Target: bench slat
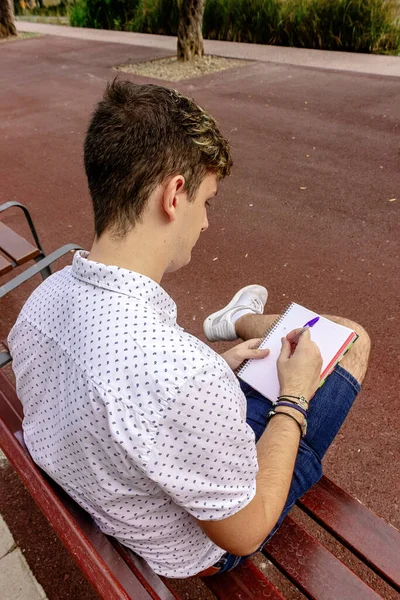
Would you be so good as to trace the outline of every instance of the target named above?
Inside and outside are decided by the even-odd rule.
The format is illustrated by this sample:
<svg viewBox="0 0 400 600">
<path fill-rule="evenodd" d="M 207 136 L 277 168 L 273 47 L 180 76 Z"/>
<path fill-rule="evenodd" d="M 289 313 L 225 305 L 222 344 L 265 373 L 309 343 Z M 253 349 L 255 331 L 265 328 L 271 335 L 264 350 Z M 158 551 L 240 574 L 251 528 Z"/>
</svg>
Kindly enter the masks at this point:
<svg viewBox="0 0 400 600">
<path fill-rule="evenodd" d="M 23 417 L 23 408 L 21 402 L 18 397 L 16 393 L 15 387 L 5 374 L 4 372 L 0 371 L 0 389 L 6 398 L 6 404 L 4 406 L 4 410 L 7 410 L 6 406 L 10 406 L 17 416 L 17 420 L 14 425 L 13 432 L 20 430 L 21 428 Z M 8 349 L 7 341 L 3 339 L 2 344 Z M 7 417 L 7 413 L 4 413 L 5 422 L 8 426 Z M 0 403 L 0 411 L 3 407 L 3 403 Z"/>
<path fill-rule="evenodd" d="M 22 444 L 22 436 L 13 435 L 18 417 L 15 411 L 8 402 L 7 396 L 4 392 L 4 381 L 8 378 L 0 371 L 0 445 L 24 483 L 33 498 L 95 589 L 101 598 L 108 600 L 165 600 L 156 595 L 150 596 L 140 583 L 112 545 L 83 510 L 54 483 L 46 479 L 27 453 Z"/>
<path fill-rule="evenodd" d="M 337 600 L 341 598 L 348 598 L 352 600 L 382 600 L 380 596 L 359 578 L 317 540 L 313 537 L 290 517 L 286 517 L 280 528 L 271 539 L 263 548 L 263 554 L 269 558 L 307 597 L 316 600 Z"/>
<path fill-rule="evenodd" d="M 255 567 L 251 561 L 246 561 L 244 564 L 225 574 L 201 578 L 203 582 L 212 592 L 218 600 L 254 600 L 259 597 L 266 598 L 270 600 L 285 600 L 281 594 L 265 576 Z M 115 542 L 115 546 L 132 570 L 142 583 L 147 582 L 151 583 L 152 588 L 157 589 L 157 585 L 160 580 L 158 578 L 143 559 L 136 555 L 128 549 Z M 180 598 L 166 580 L 165 584 L 169 589 L 173 598 L 180 600 Z"/>
<path fill-rule="evenodd" d="M 257 599 L 280 600 L 284 600 L 284 597 L 275 587 L 254 565 L 249 559 L 233 570 L 224 574 L 201 578 L 204 583 L 212 592 L 218 600 L 253 600 Z"/>
<path fill-rule="evenodd" d="M 20 265 L 40 255 L 40 250 L 16 233 L 10 228 L 0 221 L 0 250 L 12 258 L 17 265 Z"/>
<path fill-rule="evenodd" d="M 12 270 L 13 266 L 9 261 L 0 254 L 0 276 L 3 275 L 11 270 Z"/>
<path fill-rule="evenodd" d="M 20 431 L 22 436 L 22 422 L 21 417 L 18 411 L 13 402 L 8 400 L 3 388 L 3 380 L 5 377 L 4 373 L 0 370 L 0 420 L 2 423 L 3 428 L 9 430 L 12 435 Z"/>
<path fill-rule="evenodd" d="M 400 591 L 400 532 L 370 511 L 358 501 L 327 478 L 323 477 L 320 482 L 309 491 L 298 503 L 301 508 L 335 537 L 378 574 L 398 591 Z"/>
<path fill-rule="evenodd" d="M 45 480 L 38 482 L 37 477 L 37 466 L 29 466 L 25 452 L 19 443 L 6 428 L 4 424 L 0 418 L 0 443 L 2 448 L 35 501 L 76 561 L 79 567 L 93 586 L 101 598 L 105 600 L 154 600 L 142 587 L 128 567 L 114 550 L 111 544 L 106 544 L 106 540 L 103 534 L 97 536 L 95 531 L 90 532 L 83 521 L 78 526 L 61 503 L 58 507 L 54 494 L 46 488 Z"/>
<path fill-rule="evenodd" d="M 129 549 L 120 544 L 117 540 L 110 538 L 111 542 L 145 588 L 151 596 L 155 591 L 158 595 L 155 597 L 159 597 L 163 600 L 181 600 L 181 597 L 168 585 L 168 581 L 164 582 L 160 578 L 142 558 L 134 553 Z"/>
</svg>

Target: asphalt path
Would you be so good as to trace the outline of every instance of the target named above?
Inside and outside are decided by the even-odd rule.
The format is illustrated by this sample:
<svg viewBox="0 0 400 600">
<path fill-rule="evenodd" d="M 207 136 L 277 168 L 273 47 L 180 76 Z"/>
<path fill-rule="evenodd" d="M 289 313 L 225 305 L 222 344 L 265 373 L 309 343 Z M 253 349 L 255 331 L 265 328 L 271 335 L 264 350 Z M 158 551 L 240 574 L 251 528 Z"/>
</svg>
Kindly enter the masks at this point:
<svg viewBox="0 0 400 600">
<path fill-rule="evenodd" d="M 252 283 L 265 284 L 269 291 L 268 312 L 279 312 L 292 300 L 321 313 L 341 315 L 360 322 L 370 334 L 373 346 L 370 367 L 362 392 L 325 460 L 325 473 L 381 516 L 399 528 L 398 467 L 400 453 L 398 407 L 400 382 L 399 373 L 399 221 L 400 193 L 399 156 L 400 78 L 251 61 L 246 66 L 173 85 L 194 98 L 217 118 L 233 147 L 235 165 L 231 177 L 222 183 L 209 215 L 210 226 L 193 251 L 191 265 L 166 277 L 163 283 L 178 305 L 179 324 L 203 340 L 202 323 L 204 317 L 227 301 L 239 287 Z M 89 115 L 105 86 L 115 75 L 113 65 L 170 55 L 165 49 L 53 37 L 46 37 L 2 44 L 0 48 L 0 201 L 17 200 L 30 207 L 46 252 L 73 241 L 89 249 L 92 238 L 92 214 L 82 163 L 82 146 Z M 5 336 L 37 280 L 1 300 L 0 336 Z M 2 215 L 2 220 L 25 235 L 27 230 L 16 210 Z M 145 83 L 149 79 L 126 75 L 127 79 Z"/>
</svg>

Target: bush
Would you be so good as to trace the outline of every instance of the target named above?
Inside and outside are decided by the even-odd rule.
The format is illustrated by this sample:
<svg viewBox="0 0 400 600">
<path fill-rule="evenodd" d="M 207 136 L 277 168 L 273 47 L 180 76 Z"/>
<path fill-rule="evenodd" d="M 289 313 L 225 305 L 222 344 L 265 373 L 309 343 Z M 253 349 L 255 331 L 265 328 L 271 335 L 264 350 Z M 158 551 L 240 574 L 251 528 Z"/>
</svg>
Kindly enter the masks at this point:
<svg viewBox="0 0 400 600">
<path fill-rule="evenodd" d="M 99 29 L 122 30 L 134 17 L 139 0 L 131 0 L 127 1 L 123 0 L 77 0 L 71 4 L 69 13 L 70 17 L 70 25 L 77 27 L 87 27 Z"/>
<path fill-rule="evenodd" d="M 70 25 L 74 27 L 93 27 L 93 25 L 89 19 L 87 8 L 86 0 L 76 0 L 71 6 L 69 12 L 69 17 Z"/>
<path fill-rule="evenodd" d="M 283 0 L 207 0 L 205 10 L 203 22 L 203 30 L 205 38 L 240 42 L 269 44 L 276 34 L 276 30 L 279 24 Z"/>
<path fill-rule="evenodd" d="M 132 31 L 165 35 L 177 35 L 178 22 L 179 18 L 179 11 L 178 0 L 139 0 L 136 9 L 134 17 L 127 25 L 127 29 Z"/>
<path fill-rule="evenodd" d="M 400 54 L 400 4 L 398 0 L 206 0 L 203 27 L 204 38 L 212 39 L 333 50 Z M 171 35 L 176 35 L 179 16 L 179 0 L 75 0 L 70 9 L 70 23 L 75 26 L 115 29 Z"/>
<path fill-rule="evenodd" d="M 284 3 L 281 23 L 279 41 L 281 45 L 322 49 L 361 52 L 398 53 L 400 45 L 399 5 L 397 0 L 288 0 Z"/>
</svg>

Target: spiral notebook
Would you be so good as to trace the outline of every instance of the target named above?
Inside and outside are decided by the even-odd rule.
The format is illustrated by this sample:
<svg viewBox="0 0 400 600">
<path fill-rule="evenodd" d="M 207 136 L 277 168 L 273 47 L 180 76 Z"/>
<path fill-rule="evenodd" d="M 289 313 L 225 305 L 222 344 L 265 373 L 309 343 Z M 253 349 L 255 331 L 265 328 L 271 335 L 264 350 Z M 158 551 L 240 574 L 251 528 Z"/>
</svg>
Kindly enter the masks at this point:
<svg viewBox="0 0 400 600">
<path fill-rule="evenodd" d="M 291 303 L 265 333 L 259 347 L 270 349 L 270 354 L 262 360 L 251 359 L 244 362 L 237 372 L 238 377 L 247 383 L 271 401 L 275 401 L 279 394 L 279 385 L 276 362 L 279 356 L 282 347 L 281 338 L 294 329 L 303 327 L 308 321 L 320 315 L 296 303 Z M 319 320 L 310 330 L 311 339 L 318 345 L 323 359 L 323 363 L 320 378 L 320 387 L 343 356 L 359 336 L 354 331 L 320 316 Z"/>
</svg>

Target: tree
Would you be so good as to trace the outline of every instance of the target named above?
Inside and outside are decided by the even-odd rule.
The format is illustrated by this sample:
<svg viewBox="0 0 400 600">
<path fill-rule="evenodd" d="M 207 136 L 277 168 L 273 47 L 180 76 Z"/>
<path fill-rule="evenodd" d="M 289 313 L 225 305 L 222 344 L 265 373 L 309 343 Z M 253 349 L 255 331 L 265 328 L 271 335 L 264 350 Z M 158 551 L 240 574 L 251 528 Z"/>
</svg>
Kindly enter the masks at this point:
<svg viewBox="0 0 400 600">
<path fill-rule="evenodd" d="M 205 5 L 205 0 L 181 0 L 180 15 L 178 29 L 178 35 L 177 50 L 178 60 L 185 61 L 189 61 L 196 57 L 204 57 L 204 48 L 202 32 L 203 17 Z"/>
<path fill-rule="evenodd" d="M 6 38 L 10 36 L 16 36 L 17 32 L 15 27 L 13 10 L 11 2 L 13 0 L 0 0 L 0 39 Z"/>
</svg>

